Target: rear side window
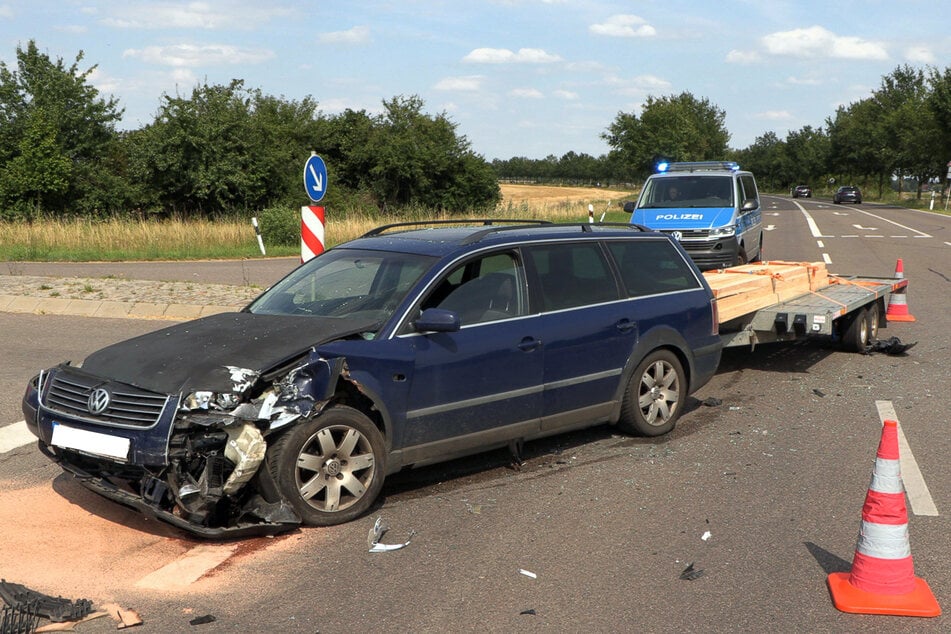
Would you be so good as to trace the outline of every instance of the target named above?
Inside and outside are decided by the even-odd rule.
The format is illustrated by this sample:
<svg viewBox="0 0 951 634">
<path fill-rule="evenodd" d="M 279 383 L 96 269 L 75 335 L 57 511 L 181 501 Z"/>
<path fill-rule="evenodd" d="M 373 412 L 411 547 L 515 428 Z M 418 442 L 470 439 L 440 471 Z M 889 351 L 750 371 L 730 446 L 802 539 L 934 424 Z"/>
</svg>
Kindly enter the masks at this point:
<svg viewBox="0 0 951 634">
<path fill-rule="evenodd" d="M 526 258 L 534 268 L 539 280 L 542 311 L 558 310 L 611 301 L 618 299 L 618 290 L 608 262 L 599 244 L 593 241 L 582 243 L 563 243 L 532 246 L 525 249 Z"/>
<path fill-rule="evenodd" d="M 608 249 L 617 263 L 628 297 L 634 297 L 700 288 L 700 283 L 689 264 L 682 258 L 673 245 L 665 240 L 640 240 L 636 241 L 616 241 L 608 243 Z"/>
</svg>

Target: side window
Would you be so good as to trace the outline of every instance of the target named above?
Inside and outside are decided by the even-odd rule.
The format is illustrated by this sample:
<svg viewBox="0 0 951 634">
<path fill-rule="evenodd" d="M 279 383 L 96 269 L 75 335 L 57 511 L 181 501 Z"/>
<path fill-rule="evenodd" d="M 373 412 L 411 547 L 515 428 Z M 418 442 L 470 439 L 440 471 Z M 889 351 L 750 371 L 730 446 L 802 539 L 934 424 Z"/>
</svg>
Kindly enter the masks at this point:
<svg viewBox="0 0 951 634">
<path fill-rule="evenodd" d="M 739 184 L 742 191 L 740 201 L 741 206 L 747 199 L 752 199 L 757 201 L 757 205 L 759 204 L 758 193 L 756 188 L 754 179 L 749 175 L 741 175 L 739 179 Z"/>
<path fill-rule="evenodd" d="M 614 279 L 599 242 L 567 243 L 533 246 L 524 250 L 538 276 L 543 312 L 576 307 L 610 301 L 618 299 L 618 293 Z"/>
<path fill-rule="evenodd" d="M 692 269 L 672 244 L 664 240 L 638 240 L 636 241 L 614 241 L 608 243 L 608 249 L 616 262 L 629 297 L 634 297 L 699 288 L 700 284 Z"/>
<path fill-rule="evenodd" d="M 437 286 L 422 304 L 421 308 L 439 308 L 453 311 L 459 314 L 462 325 L 481 323 L 525 315 L 526 303 L 518 262 L 513 253 L 502 253 L 467 262 L 452 270 Z"/>
</svg>

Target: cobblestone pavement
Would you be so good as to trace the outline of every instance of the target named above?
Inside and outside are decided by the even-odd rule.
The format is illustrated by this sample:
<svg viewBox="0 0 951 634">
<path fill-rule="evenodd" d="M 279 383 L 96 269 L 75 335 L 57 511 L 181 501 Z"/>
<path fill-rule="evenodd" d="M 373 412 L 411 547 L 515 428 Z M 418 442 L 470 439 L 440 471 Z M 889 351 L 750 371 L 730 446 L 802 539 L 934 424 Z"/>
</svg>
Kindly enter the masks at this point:
<svg viewBox="0 0 951 634">
<path fill-rule="evenodd" d="M 70 278 L 18 275 L 0 275 L 0 311 L 43 314 L 64 314 L 101 317 L 179 319 L 189 319 L 219 312 L 239 310 L 265 290 L 261 287 L 191 282 L 170 282 L 116 278 Z"/>
</svg>

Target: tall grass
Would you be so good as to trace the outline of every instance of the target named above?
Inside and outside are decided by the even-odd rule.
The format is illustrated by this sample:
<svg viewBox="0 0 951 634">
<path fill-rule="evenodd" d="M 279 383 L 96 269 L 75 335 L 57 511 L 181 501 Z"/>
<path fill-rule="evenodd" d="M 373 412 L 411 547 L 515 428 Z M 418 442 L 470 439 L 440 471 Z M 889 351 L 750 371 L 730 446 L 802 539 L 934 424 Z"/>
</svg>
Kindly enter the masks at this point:
<svg viewBox="0 0 951 634">
<path fill-rule="evenodd" d="M 246 220 L 114 219 L 98 221 L 49 219 L 28 223 L 0 223 L 0 261 L 97 261 L 262 258 L 250 217 Z M 337 218 L 331 208 L 326 211 L 325 246 L 329 247 L 357 237 L 380 225 L 427 220 L 458 220 L 462 222 L 477 216 L 442 215 L 425 209 L 404 210 L 400 215 L 375 215 L 355 214 Z M 506 219 L 540 219 L 558 222 L 583 222 L 588 220 L 587 203 L 566 201 L 562 202 L 503 204 L 489 214 L 479 214 L 479 218 Z M 266 232 L 263 237 L 268 256 L 291 256 L 300 254 L 300 245 L 271 245 Z M 604 221 L 626 221 L 626 216 L 607 199 L 593 201 L 598 221 L 608 205 L 614 210 Z"/>
</svg>

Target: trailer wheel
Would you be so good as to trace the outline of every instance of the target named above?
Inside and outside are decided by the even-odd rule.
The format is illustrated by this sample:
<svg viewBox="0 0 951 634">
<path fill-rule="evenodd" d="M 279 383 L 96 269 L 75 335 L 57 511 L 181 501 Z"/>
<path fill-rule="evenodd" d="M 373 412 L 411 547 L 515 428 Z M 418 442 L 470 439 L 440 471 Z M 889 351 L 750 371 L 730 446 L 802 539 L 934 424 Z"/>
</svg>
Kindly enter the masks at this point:
<svg viewBox="0 0 951 634">
<path fill-rule="evenodd" d="M 684 372 L 677 356 L 669 350 L 657 350 L 643 359 L 635 370 L 625 392 L 618 426 L 623 432 L 648 436 L 658 436 L 670 432 L 678 419 L 687 395 L 687 386 Z"/>
<path fill-rule="evenodd" d="M 847 350 L 855 352 L 863 352 L 873 337 L 870 336 L 871 330 L 870 310 L 862 308 L 854 312 L 846 323 L 845 330 L 842 340 L 843 347 Z M 877 314 L 875 316 L 876 330 L 877 332 Z M 873 309 L 877 313 L 877 305 Z"/>
<path fill-rule="evenodd" d="M 870 305 L 867 309 L 868 331 L 868 335 L 866 345 L 871 344 L 878 340 L 878 336 L 880 312 L 879 304 L 877 302 Z"/>
</svg>

